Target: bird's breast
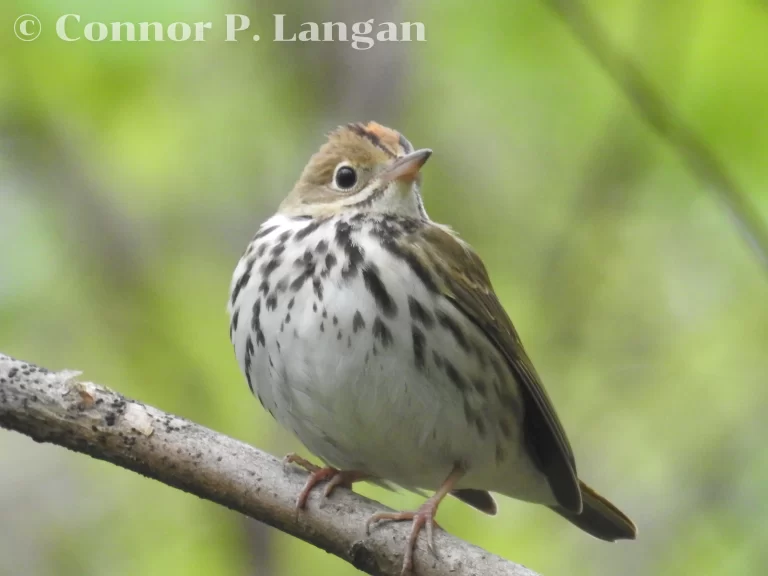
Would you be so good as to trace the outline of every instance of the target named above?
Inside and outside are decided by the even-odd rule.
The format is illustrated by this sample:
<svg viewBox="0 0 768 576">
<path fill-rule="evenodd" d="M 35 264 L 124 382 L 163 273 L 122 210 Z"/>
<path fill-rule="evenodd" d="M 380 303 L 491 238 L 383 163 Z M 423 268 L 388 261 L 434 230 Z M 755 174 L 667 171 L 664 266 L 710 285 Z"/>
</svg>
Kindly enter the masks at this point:
<svg viewBox="0 0 768 576">
<path fill-rule="evenodd" d="M 336 219 L 300 221 L 277 216 L 264 224 L 239 263 L 231 287 L 232 340 L 242 368 L 255 395 L 278 421 L 296 434 L 310 450 L 334 466 L 364 471 L 406 486 L 429 488 L 438 486 L 456 462 L 474 471 L 486 486 L 507 465 L 527 459 L 519 439 L 522 414 L 516 384 L 500 356 L 483 334 L 439 293 L 427 267 L 390 243 L 406 230 L 393 224 L 384 232 L 375 222 Z"/>
</svg>

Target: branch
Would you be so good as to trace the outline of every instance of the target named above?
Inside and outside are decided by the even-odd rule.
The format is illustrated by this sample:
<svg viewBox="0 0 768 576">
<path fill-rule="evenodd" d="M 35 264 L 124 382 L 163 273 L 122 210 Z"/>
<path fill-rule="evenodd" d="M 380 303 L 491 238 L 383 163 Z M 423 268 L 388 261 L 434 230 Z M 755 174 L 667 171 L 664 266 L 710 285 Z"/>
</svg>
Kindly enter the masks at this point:
<svg viewBox="0 0 768 576">
<path fill-rule="evenodd" d="M 611 42 L 582 0 L 545 0 L 570 28 L 577 38 L 624 94 L 642 119 L 675 150 L 694 177 L 713 191 L 731 216 L 739 231 L 761 261 L 764 267 L 768 270 L 768 231 L 758 212 L 746 194 L 742 191 L 717 157 L 689 126 L 685 124 L 657 91 L 635 63 Z"/>
<path fill-rule="evenodd" d="M 407 528 L 393 523 L 378 527 L 367 537 L 364 531 L 365 521 L 372 514 L 387 509 L 379 504 L 347 490 L 339 489 L 321 506 L 317 493 L 310 497 L 307 511 L 296 514 L 295 500 L 305 480 L 302 472 L 284 469 L 279 460 L 248 445 L 189 421 L 127 398 L 100 385 L 77 380 L 79 373 L 70 371 L 54 372 L 0 354 L 0 427 L 20 432 L 39 442 L 53 443 L 142 474 L 224 506 L 275 527 L 339 557 L 365 572 L 377 576 L 388 576 L 400 573 Z M 420 576 L 467 576 L 481 574 L 488 576 L 537 576 L 530 571 L 438 530 L 436 536 L 439 558 L 430 555 L 421 541 L 415 555 L 416 573 Z"/>
</svg>

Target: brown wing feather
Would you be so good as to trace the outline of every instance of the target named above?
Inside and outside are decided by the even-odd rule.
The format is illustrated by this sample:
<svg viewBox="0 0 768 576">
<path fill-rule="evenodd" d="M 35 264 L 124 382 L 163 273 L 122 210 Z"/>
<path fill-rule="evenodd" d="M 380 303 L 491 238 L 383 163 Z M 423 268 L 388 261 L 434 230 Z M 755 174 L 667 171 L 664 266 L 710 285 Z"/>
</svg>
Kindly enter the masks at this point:
<svg viewBox="0 0 768 576">
<path fill-rule="evenodd" d="M 509 317 L 494 292 L 484 264 L 473 250 L 444 227 L 432 224 L 421 229 L 419 233 L 424 243 L 415 242 L 431 255 L 429 260 L 421 259 L 433 264 L 432 268 L 439 278 L 438 286 L 443 295 L 459 310 L 463 313 L 489 338 L 504 357 L 521 386 L 525 407 L 524 438 L 534 461 L 547 477 L 551 488 L 560 506 L 575 513 L 582 512 L 582 501 L 573 453 L 562 426 L 534 368 Z"/>
</svg>

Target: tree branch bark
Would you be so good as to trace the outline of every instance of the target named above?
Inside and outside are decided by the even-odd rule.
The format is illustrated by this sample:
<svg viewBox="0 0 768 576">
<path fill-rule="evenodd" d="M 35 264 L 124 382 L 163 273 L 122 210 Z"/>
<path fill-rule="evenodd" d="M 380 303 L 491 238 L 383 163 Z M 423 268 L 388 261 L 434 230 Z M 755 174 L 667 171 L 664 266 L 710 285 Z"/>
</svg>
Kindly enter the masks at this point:
<svg viewBox="0 0 768 576">
<path fill-rule="evenodd" d="M 306 512 L 295 512 L 295 499 L 305 480 L 303 472 L 284 468 L 280 460 L 239 441 L 158 409 L 127 398 L 105 387 L 77 379 L 80 373 L 71 371 L 53 372 L 0 354 L 0 426 L 29 436 L 36 441 L 56 444 L 126 468 L 221 505 L 268 524 L 342 558 L 364 572 L 377 576 L 399 575 L 408 527 L 392 524 L 377 527 L 369 537 L 364 534 L 365 521 L 372 514 L 387 508 L 348 490 L 339 489 L 323 504 L 318 494 L 311 495 Z M 414 557 L 418 576 L 467 576 L 481 574 L 487 576 L 537 576 L 530 571 L 438 530 L 435 541 L 440 557 L 431 556 L 421 541 Z"/>
</svg>

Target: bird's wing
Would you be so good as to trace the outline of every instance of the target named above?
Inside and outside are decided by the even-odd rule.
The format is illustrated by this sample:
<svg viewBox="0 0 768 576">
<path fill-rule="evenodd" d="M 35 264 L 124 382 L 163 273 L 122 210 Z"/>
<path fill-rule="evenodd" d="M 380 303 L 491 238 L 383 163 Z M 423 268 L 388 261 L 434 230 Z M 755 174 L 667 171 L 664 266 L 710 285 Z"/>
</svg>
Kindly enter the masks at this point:
<svg viewBox="0 0 768 576">
<path fill-rule="evenodd" d="M 506 360 L 522 391 L 524 403 L 524 440 L 535 464 L 545 475 L 560 506 L 577 514 L 582 508 L 582 501 L 573 453 L 559 419 L 535 369 L 532 364 L 510 319 L 496 296 L 484 265 L 479 257 L 470 246 L 459 239 L 445 227 L 431 224 L 418 231 L 419 241 L 409 243 L 422 262 L 427 263 L 437 278 L 437 289 L 485 334 Z"/>
</svg>

